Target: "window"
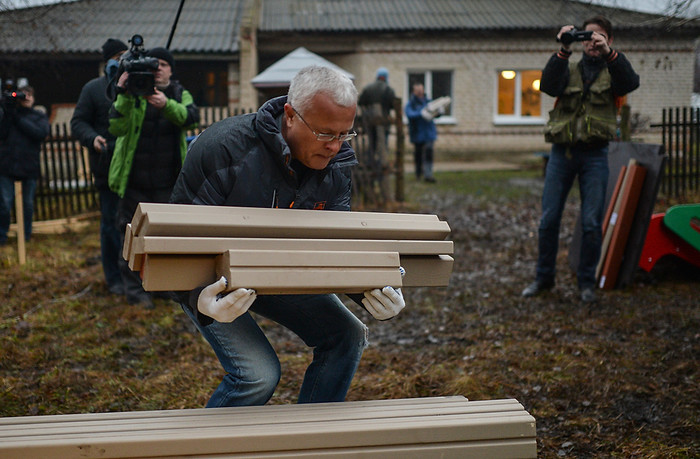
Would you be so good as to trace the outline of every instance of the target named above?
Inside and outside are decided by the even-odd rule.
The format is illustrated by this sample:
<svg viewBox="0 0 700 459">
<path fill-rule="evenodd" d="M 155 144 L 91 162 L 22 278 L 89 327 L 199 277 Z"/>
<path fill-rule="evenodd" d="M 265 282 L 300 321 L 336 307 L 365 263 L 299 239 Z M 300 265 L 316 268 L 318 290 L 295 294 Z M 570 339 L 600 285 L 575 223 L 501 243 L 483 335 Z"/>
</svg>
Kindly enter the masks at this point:
<svg viewBox="0 0 700 459">
<path fill-rule="evenodd" d="M 406 102 L 410 98 L 412 91 L 412 86 L 417 83 L 423 84 L 425 89 L 426 96 L 430 99 L 434 99 L 444 96 L 449 96 L 454 102 L 452 81 L 453 73 L 451 70 L 434 70 L 418 71 L 408 71 L 406 94 Z M 444 115 L 435 119 L 435 123 L 454 122 L 452 106 L 452 103 L 447 107 Z"/>
<path fill-rule="evenodd" d="M 513 70 L 507 69 L 499 71 L 498 76 L 497 101 L 495 124 L 540 124 L 544 122 L 541 103 L 541 94 L 539 89 L 541 70 Z"/>
</svg>

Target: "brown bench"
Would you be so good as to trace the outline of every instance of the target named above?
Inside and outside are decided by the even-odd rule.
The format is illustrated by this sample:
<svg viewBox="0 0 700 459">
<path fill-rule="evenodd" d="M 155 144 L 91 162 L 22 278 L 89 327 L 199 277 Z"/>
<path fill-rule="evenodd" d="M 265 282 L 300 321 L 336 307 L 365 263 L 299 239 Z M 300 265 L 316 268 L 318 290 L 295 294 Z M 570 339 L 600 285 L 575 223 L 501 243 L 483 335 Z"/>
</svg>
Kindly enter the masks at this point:
<svg viewBox="0 0 700 459">
<path fill-rule="evenodd" d="M 473 457 L 504 458 L 534 458 L 537 454 L 535 420 L 516 400 L 469 401 L 460 396 L 319 404 L 105 413 L 0 418 L 0 457 L 7 459 L 20 458 L 153 458 L 176 457 L 219 458 L 223 457 L 288 458 L 332 457 L 337 458 L 468 458 Z"/>
</svg>

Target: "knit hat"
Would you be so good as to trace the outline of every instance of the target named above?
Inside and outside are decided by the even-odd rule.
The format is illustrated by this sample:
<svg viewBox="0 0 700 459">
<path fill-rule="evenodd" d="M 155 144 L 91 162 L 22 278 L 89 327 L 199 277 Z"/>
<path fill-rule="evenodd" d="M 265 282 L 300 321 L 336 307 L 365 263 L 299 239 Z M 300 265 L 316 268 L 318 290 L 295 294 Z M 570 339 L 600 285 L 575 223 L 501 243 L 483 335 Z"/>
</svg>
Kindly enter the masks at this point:
<svg viewBox="0 0 700 459">
<path fill-rule="evenodd" d="M 162 47 L 157 47 L 149 50 L 147 53 L 148 56 L 164 60 L 168 62 L 172 70 L 174 70 L 174 58 L 172 54 L 166 49 Z"/>
<path fill-rule="evenodd" d="M 105 62 L 117 53 L 121 51 L 125 51 L 129 49 L 126 44 L 120 40 L 112 38 L 109 38 L 102 46 L 102 52 L 103 58 Z"/>
<path fill-rule="evenodd" d="M 383 78 L 386 80 L 388 80 L 389 74 L 388 70 L 384 67 L 380 67 L 377 71 L 376 76 L 376 78 Z"/>
</svg>

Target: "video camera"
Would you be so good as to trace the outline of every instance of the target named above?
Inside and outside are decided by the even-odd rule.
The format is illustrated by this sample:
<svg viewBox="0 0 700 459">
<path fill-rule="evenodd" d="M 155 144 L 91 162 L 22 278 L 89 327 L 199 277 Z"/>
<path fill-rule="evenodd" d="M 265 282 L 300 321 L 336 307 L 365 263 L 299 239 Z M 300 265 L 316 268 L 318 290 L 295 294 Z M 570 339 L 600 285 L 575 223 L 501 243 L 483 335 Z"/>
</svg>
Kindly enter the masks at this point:
<svg viewBox="0 0 700 459">
<path fill-rule="evenodd" d="M 4 81 L 2 87 L 2 91 L 0 94 L 0 102 L 3 106 L 8 107 L 12 107 L 16 106 L 17 102 L 26 99 L 26 95 L 22 92 L 17 91 L 16 85 L 13 80 L 9 79 Z"/>
<path fill-rule="evenodd" d="M 558 41 L 567 46 L 574 42 L 591 40 L 593 31 L 580 31 L 574 28 L 566 32 L 562 33 Z"/>
<path fill-rule="evenodd" d="M 155 79 L 152 70 L 156 70 L 159 66 L 159 62 L 157 58 L 147 56 L 147 51 L 143 47 L 143 37 L 135 33 L 129 41 L 132 48 L 121 56 L 120 63 L 116 78 L 118 79 L 123 72 L 128 72 L 129 74 L 126 84 L 126 88 L 133 96 L 144 96 L 154 94 Z"/>
</svg>

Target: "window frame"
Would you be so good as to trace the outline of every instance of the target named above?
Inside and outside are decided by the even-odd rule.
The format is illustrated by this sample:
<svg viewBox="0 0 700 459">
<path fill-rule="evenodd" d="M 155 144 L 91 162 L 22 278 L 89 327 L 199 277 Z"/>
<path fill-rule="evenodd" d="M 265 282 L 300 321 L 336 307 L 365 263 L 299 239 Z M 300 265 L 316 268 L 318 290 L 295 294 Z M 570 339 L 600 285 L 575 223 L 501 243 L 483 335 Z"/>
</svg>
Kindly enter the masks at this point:
<svg viewBox="0 0 700 459">
<path fill-rule="evenodd" d="M 547 120 L 544 114 L 544 108 L 542 103 L 541 90 L 540 93 L 540 111 L 541 115 L 537 117 L 522 115 L 522 95 L 520 90 L 522 83 L 522 73 L 526 71 L 540 71 L 540 69 L 522 68 L 498 68 L 495 75 L 494 96 L 493 104 L 494 110 L 493 121 L 494 125 L 545 125 Z M 515 80 L 515 88 L 514 101 L 516 114 L 512 115 L 501 115 L 498 113 L 499 93 L 499 79 L 502 71 L 513 71 L 516 73 Z"/>
<path fill-rule="evenodd" d="M 450 85 L 451 111 L 451 115 L 443 115 L 434 119 L 435 125 L 457 124 L 457 120 L 454 114 L 454 106 L 455 102 L 454 91 L 454 80 L 455 70 L 452 68 L 409 68 L 405 70 L 404 77 L 405 78 L 403 87 L 405 104 L 409 101 L 411 96 L 410 75 L 422 73 L 424 78 L 424 84 L 426 96 L 432 100 L 433 98 L 432 92 L 433 78 L 433 72 L 449 72 L 450 80 Z M 404 124 L 409 123 L 404 113 L 403 113 Z"/>
</svg>

